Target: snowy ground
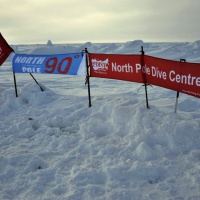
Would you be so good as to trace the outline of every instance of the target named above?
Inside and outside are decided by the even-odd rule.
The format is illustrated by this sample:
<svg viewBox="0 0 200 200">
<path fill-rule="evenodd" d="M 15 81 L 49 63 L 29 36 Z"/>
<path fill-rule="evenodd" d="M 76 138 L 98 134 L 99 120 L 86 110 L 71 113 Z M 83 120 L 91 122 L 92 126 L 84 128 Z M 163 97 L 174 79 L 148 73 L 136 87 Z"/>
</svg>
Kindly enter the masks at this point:
<svg viewBox="0 0 200 200">
<path fill-rule="evenodd" d="M 200 99 L 191 96 L 180 94 L 177 113 L 174 113 L 174 108 L 176 92 L 158 87 L 148 87 L 150 109 L 146 110 L 144 88 L 139 89 L 142 84 L 105 79 L 91 78 L 92 107 L 88 108 L 87 86 L 85 86 L 85 77 L 58 75 L 34 74 L 35 78 L 41 83 L 45 91 L 41 91 L 28 74 L 16 74 L 19 97 L 15 96 L 10 57 L 0 69 L 0 200 L 7 200 L 150 200 L 200 200 Z M 193 43 L 144 43 L 140 41 L 133 41 L 122 44 L 115 43 L 111 44 L 67 44 L 50 46 L 46 45 L 19 45 L 13 46 L 16 52 L 41 54 L 54 53 L 66 53 L 80 51 L 87 47 L 90 52 L 113 53 L 139 53 L 141 45 L 145 46 L 144 51 L 148 55 L 175 60 L 184 58 L 189 62 L 200 62 L 200 40 Z"/>
</svg>

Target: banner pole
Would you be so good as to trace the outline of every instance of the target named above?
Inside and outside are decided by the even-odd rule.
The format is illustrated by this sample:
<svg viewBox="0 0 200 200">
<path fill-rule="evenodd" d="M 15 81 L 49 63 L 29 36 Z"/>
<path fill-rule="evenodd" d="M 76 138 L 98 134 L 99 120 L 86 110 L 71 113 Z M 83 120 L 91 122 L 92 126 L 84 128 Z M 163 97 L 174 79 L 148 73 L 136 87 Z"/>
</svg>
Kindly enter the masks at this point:
<svg viewBox="0 0 200 200">
<path fill-rule="evenodd" d="M 90 86 L 90 80 L 89 76 L 90 78 L 89 73 L 89 62 L 88 64 L 89 54 L 87 48 L 85 48 L 86 56 L 86 65 L 87 69 L 86 82 L 88 86 L 88 93 L 89 107 L 91 107 L 92 106 L 91 101 Z"/>
<path fill-rule="evenodd" d="M 175 107 L 174 112 L 176 113 L 177 112 L 177 108 L 179 96 L 179 92 L 178 90 L 176 96 Z M 186 62 L 186 59 L 180 59 L 180 62 Z"/>
<path fill-rule="evenodd" d="M 179 96 L 179 92 L 177 91 L 176 97 L 175 106 L 174 112 L 176 113 L 177 109 L 178 101 Z"/>
<path fill-rule="evenodd" d="M 13 72 L 14 84 L 16 97 L 18 97 L 17 86 L 15 73 L 13 67 L 13 57 L 12 59 L 12 70 Z M 15 53 L 14 50 L 13 53 Z"/>
<path fill-rule="evenodd" d="M 44 91 L 40 85 L 37 81 L 32 74 L 33 73 L 29 73 L 36 83 L 37 84 L 38 84 L 42 92 L 43 91 Z"/>
<path fill-rule="evenodd" d="M 16 97 L 18 97 L 17 88 L 16 80 L 15 73 L 13 70 L 13 75 L 14 81 L 15 91 Z"/>
<path fill-rule="evenodd" d="M 143 74 L 143 71 L 142 74 L 144 82 L 145 90 L 146 102 L 146 106 L 149 110 L 148 97 L 147 86 L 146 79 L 146 75 Z M 145 66 L 144 65 L 144 55 L 145 53 L 143 49 L 143 46 L 141 46 L 141 52 L 140 50 L 141 54 L 141 67 Z"/>
</svg>

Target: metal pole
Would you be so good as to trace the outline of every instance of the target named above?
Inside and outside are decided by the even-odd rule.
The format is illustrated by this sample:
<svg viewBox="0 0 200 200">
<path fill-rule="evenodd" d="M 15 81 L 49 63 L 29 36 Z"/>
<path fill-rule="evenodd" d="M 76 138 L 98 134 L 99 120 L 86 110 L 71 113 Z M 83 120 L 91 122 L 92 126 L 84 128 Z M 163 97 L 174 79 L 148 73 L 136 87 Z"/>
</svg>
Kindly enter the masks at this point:
<svg viewBox="0 0 200 200">
<path fill-rule="evenodd" d="M 177 108 L 179 95 L 179 91 L 178 90 L 176 96 L 175 107 L 174 112 L 176 113 L 177 112 Z M 186 59 L 180 59 L 180 62 L 186 62 Z"/>
<path fill-rule="evenodd" d="M 30 74 L 32 78 L 33 78 L 36 83 L 37 84 L 38 84 L 42 92 L 43 91 L 44 91 L 40 85 L 37 81 L 32 74 L 31 72 Z"/>
<path fill-rule="evenodd" d="M 13 75 L 14 81 L 15 91 L 16 97 L 18 97 L 17 88 L 16 80 L 15 73 L 13 71 Z"/>
<path fill-rule="evenodd" d="M 147 87 L 146 80 L 146 75 L 143 74 L 143 71 L 142 74 L 144 82 L 145 90 L 146 102 L 146 106 L 149 110 L 148 97 Z M 144 55 L 145 53 L 143 49 L 143 46 L 141 46 L 141 52 L 140 50 L 141 54 L 141 67 L 145 66 L 144 65 Z"/>
<path fill-rule="evenodd" d="M 14 81 L 14 84 L 16 97 L 18 97 L 17 88 L 17 86 L 15 74 L 13 67 L 13 61 L 12 64 L 12 68 Z M 13 51 L 15 54 L 14 50 Z M 1 33 L 0 32 L 0 34 L 1 34 Z"/>
<path fill-rule="evenodd" d="M 89 66 L 88 61 L 89 57 L 88 53 L 87 48 L 85 48 L 86 56 L 86 61 L 87 75 L 86 77 L 87 81 L 88 89 L 88 93 L 89 107 L 91 107 L 92 106 L 91 101 L 90 86 L 90 80 L 89 76 L 90 78 L 89 73 Z"/>
</svg>

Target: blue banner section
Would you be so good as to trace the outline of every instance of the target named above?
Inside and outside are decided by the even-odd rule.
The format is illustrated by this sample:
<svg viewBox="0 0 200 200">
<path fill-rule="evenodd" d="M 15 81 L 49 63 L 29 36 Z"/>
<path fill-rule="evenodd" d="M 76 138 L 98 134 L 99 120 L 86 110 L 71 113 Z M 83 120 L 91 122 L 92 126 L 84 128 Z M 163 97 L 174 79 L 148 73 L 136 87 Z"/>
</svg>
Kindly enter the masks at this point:
<svg viewBox="0 0 200 200">
<path fill-rule="evenodd" d="M 13 68 L 13 72 L 18 73 L 37 73 L 58 74 L 79 75 L 85 75 L 86 73 L 86 55 L 83 51 L 78 53 L 65 54 L 45 55 L 40 55 L 20 54 L 15 54 L 15 55 L 12 62 Z"/>
</svg>

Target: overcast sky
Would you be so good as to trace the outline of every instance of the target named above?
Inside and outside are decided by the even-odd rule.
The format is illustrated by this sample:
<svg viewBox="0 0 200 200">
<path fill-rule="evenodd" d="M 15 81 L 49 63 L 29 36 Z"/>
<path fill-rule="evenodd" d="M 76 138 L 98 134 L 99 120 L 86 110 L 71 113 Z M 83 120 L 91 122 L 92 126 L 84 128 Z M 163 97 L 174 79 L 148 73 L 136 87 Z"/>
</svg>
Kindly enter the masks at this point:
<svg viewBox="0 0 200 200">
<path fill-rule="evenodd" d="M 49 39 L 54 43 L 64 43 L 107 42 L 125 42 L 140 39 L 146 42 L 177 42 L 181 41 L 186 42 L 192 42 L 200 39 L 200 0 L 0 0 L 0 31 L 9 44 L 46 43 Z"/>
</svg>

